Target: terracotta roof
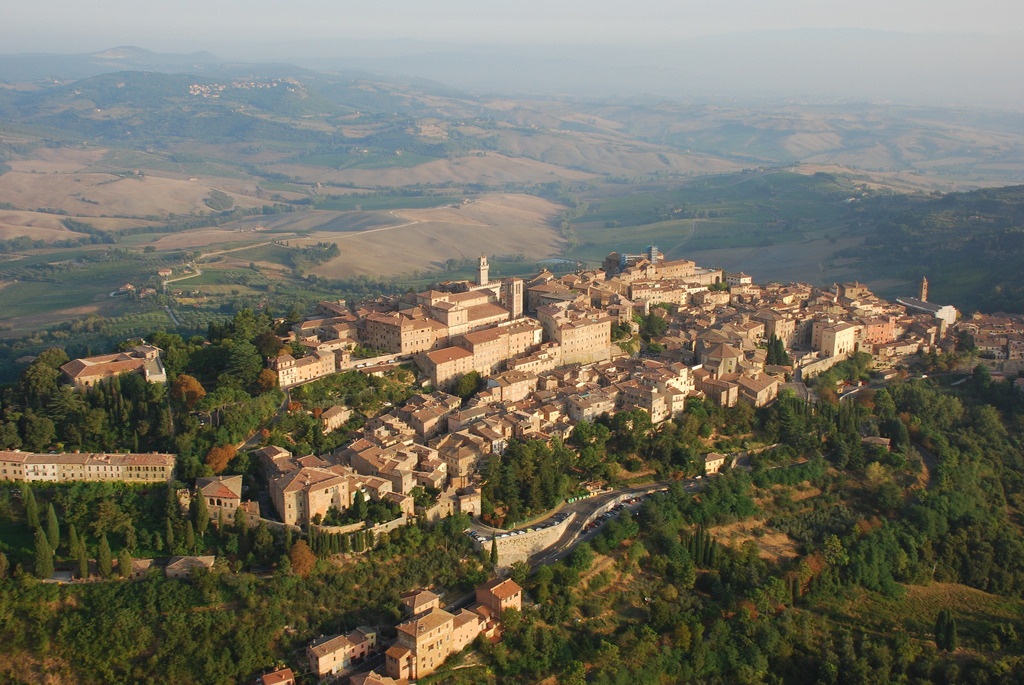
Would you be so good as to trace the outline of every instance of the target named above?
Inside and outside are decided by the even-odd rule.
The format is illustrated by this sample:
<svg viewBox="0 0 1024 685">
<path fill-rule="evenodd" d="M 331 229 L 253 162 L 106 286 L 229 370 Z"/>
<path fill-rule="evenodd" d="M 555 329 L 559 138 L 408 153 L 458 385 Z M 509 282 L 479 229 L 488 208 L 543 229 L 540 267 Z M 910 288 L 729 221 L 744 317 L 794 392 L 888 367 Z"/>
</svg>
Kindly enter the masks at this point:
<svg viewBox="0 0 1024 685">
<path fill-rule="evenodd" d="M 286 668 L 281 670 L 266 674 L 262 678 L 263 685 L 281 685 L 285 683 L 294 682 L 294 674 L 290 668 Z"/>
<path fill-rule="evenodd" d="M 242 481 L 242 476 L 229 476 L 225 477 L 202 477 L 196 479 L 196 487 L 205 497 L 228 498 L 240 499 L 241 495 Z"/>
<path fill-rule="evenodd" d="M 485 304 L 475 305 L 467 308 L 467 317 L 469 321 L 474 321 L 502 316 L 511 316 L 508 310 L 495 304 L 487 303 Z"/>
<path fill-rule="evenodd" d="M 396 627 L 398 631 L 403 632 L 414 637 L 421 633 L 429 632 L 441 626 L 454 620 L 453 615 L 441 609 L 433 608 L 424 615 L 401 624 Z"/>
<path fill-rule="evenodd" d="M 330 636 L 322 636 L 314 640 L 308 647 L 309 651 L 318 658 L 320 658 L 343 649 L 351 648 L 352 644 L 351 641 L 343 635 L 334 635 Z"/>
<path fill-rule="evenodd" d="M 500 579 L 496 578 L 481 586 L 480 589 L 489 591 L 500 600 L 507 599 L 518 593 L 522 593 L 522 588 L 511 579 Z"/>
<path fill-rule="evenodd" d="M 459 347 L 448 347 L 426 353 L 427 358 L 436 365 L 447 363 L 457 360 L 473 356 L 472 352 Z"/>
</svg>

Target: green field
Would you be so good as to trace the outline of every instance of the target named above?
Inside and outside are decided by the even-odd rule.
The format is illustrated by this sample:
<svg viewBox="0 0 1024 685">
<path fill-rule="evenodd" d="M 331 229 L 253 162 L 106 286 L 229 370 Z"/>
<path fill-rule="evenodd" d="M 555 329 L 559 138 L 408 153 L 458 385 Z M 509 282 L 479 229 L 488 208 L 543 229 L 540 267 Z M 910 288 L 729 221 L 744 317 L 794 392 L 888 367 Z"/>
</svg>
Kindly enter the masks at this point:
<svg viewBox="0 0 1024 685">
<path fill-rule="evenodd" d="M 703 179 L 674 188 L 659 184 L 649 184 L 647 190 L 615 196 L 582 197 L 589 203 L 588 211 L 571 221 L 580 246 L 565 256 L 591 262 L 601 261 L 610 251 L 634 252 L 649 244 L 656 244 L 667 258 L 681 258 L 692 252 L 727 248 L 766 247 L 773 245 L 803 243 L 811 237 L 824 237 L 823 231 L 845 225 L 852 219 L 855 206 L 845 201 L 857 191 L 851 180 L 830 174 L 805 175 L 788 172 L 775 172 L 733 175 Z"/>
<path fill-rule="evenodd" d="M 225 178 L 242 179 L 249 178 L 248 174 L 241 172 L 233 166 L 200 160 L 185 162 L 176 162 L 164 156 L 154 155 L 130 149 L 116 148 L 108 151 L 100 161 L 90 166 L 88 171 L 123 170 L 128 169 L 132 170 L 141 169 L 186 174 L 192 176 L 212 176 Z"/>
<path fill-rule="evenodd" d="M 910 586 L 902 597 L 895 599 L 864 591 L 859 599 L 849 602 L 837 601 L 830 607 L 832 618 L 846 623 L 852 618 L 857 626 L 881 632 L 906 632 L 921 640 L 930 641 L 937 614 L 943 609 L 950 609 L 956 618 L 961 639 L 975 647 L 987 647 L 990 625 L 999 623 L 1019 621 L 1024 612 L 1024 601 L 991 594 L 962 585 L 934 583 L 928 586 Z"/>
<path fill-rule="evenodd" d="M 46 313 L 94 303 L 101 305 L 111 304 L 117 298 L 108 298 L 109 294 L 128 282 L 138 285 L 151 283 L 155 285 L 158 265 L 133 260 L 90 263 L 64 268 L 54 268 L 42 270 L 26 269 L 21 262 L 16 262 L 21 269 L 5 269 L 2 278 L 18 279 L 3 289 L 4 304 L 0 311 L 0 320 Z M 54 255 L 46 255 L 46 262 L 52 262 Z M 30 273 L 32 280 L 24 280 L 26 273 Z"/>
<path fill-rule="evenodd" d="M 334 196 L 317 202 L 315 206 L 318 210 L 347 211 L 360 210 L 364 211 L 402 209 L 427 208 L 443 205 L 455 201 L 455 196 L 446 196 L 430 195 L 424 196 L 408 195 L 398 195 L 396 196 L 372 197 L 342 196 Z"/>
<path fill-rule="evenodd" d="M 233 258 L 258 262 L 268 262 L 290 267 L 292 260 L 292 256 L 297 250 L 274 244 L 269 244 L 246 249 L 234 251 L 230 253 Z"/>
<path fill-rule="evenodd" d="M 291 183 L 261 180 L 258 184 L 260 188 L 266 191 L 289 192 L 300 193 L 308 195 L 312 195 L 309 186 L 295 184 Z"/>
<path fill-rule="evenodd" d="M 328 153 L 314 154 L 303 157 L 301 161 L 305 164 L 341 170 L 348 169 L 367 170 L 391 168 L 407 168 L 417 166 L 426 162 L 435 161 L 436 158 L 406 151 L 400 155 L 380 153 L 363 155 L 352 155 L 341 153 Z"/>
</svg>

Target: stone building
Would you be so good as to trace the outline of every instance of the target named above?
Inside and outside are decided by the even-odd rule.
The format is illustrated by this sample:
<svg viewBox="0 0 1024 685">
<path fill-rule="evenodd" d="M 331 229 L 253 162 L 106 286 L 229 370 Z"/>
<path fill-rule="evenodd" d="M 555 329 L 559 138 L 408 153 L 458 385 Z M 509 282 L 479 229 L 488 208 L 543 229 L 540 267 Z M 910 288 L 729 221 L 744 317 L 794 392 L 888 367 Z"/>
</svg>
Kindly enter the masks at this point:
<svg viewBox="0 0 1024 685">
<path fill-rule="evenodd" d="M 141 374 L 148 382 L 159 383 L 166 383 L 167 377 L 161 361 L 159 348 L 147 345 L 133 346 L 125 351 L 112 354 L 76 359 L 68 362 L 61 367 L 64 380 L 80 390 L 89 390 L 101 382 L 118 375 L 129 373 Z"/>
</svg>

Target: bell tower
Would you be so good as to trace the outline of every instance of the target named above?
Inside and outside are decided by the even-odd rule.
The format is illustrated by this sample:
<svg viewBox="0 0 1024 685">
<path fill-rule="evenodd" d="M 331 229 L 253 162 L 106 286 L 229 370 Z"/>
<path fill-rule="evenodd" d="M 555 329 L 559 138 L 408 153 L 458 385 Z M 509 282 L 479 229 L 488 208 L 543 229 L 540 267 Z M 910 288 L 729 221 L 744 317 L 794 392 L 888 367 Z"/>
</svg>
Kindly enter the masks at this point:
<svg viewBox="0 0 1024 685">
<path fill-rule="evenodd" d="M 928 282 L 926 277 L 922 277 L 919 294 L 919 299 L 923 302 L 927 302 L 928 288 Z"/>
<path fill-rule="evenodd" d="M 485 286 L 489 281 L 489 266 L 486 256 L 481 255 L 478 262 L 477 273 L 477 286 Z"/>
</svg>

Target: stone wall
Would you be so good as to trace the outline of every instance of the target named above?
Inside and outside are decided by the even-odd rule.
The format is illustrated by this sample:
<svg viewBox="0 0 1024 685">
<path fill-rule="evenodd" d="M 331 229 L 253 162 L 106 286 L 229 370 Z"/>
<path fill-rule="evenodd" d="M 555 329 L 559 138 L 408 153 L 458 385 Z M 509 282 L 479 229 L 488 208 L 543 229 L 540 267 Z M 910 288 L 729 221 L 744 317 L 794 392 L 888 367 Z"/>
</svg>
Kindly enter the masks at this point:
<svg viewBox="0 0 1024 685">
<path fill-rule="evenodd" d="M 846 361 L 848 357 L 839 355 L 840 356 L 828 357 L 804 365 L 799 368 L 800 378 L 805 381 L 809 380 L 821 373 L 829 369 L 833 366 L 841 362 Z"/>
<path fill-rule="evenodd" d="M 409 521 L 408 517 L 403 515 L 391 521 L 375 525 L 367 530 L 373 531 L 375 541 L 379 540 L 381 536 L 406 525 Z M 311 525 L 310 527 L 315 529 L 319 532 L 329 534 L 350 534 L 362 530 L 367 529 L 364 522 L 357 523 L 344 526 L 319 526 Z"/>
<path fill-rule="evenodd" d="M 497 534 L 496 539 L 498 554 L 498 567 L 506 567 L 518 561 L 527 561 L 530 556 L 545 549 L 558 541 L 574 518 L 576 514 L 571 513 L 562 522 L 545 527 L 531 528 Z M 477 550 L 483 549 L 489 553 L 492 543 L 489 537 L 482 540 L 474 540 L 474 545 Z"/>
</svg>

